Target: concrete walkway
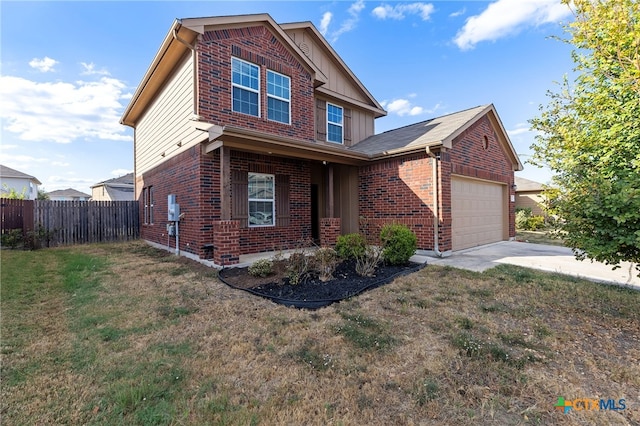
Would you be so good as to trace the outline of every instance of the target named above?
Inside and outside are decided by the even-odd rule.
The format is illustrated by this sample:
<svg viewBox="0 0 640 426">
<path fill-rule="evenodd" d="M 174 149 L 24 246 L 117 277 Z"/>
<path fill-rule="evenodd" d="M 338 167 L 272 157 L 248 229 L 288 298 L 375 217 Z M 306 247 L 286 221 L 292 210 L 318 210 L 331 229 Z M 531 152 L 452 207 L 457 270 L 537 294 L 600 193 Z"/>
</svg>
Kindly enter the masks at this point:
<svg viewBox="0 0 640 426">
<path fill-rule="evenodd" d="M 545 271 L 561 273 L 578 277 L 593 281 L 609 283 L 631 287 L 640 290 L 640 279 L 636 270 L 632 270 L 632 279 L 628 282 L 630 263 L 624 262 L 621 268 L 614 270 L 609 266 L 605 264 L 588 260 L 577 261 L 570 248 L 538 244 L 511 241 L 497 243 L 478 247 L 457 252 L 446 258 L 441 258 L 415 255 L 412 259 L 413 261 L 424 262 L 435 265 L 443 265 L 480 272 L 501 264 L 511 264 Z"/>
</svg>

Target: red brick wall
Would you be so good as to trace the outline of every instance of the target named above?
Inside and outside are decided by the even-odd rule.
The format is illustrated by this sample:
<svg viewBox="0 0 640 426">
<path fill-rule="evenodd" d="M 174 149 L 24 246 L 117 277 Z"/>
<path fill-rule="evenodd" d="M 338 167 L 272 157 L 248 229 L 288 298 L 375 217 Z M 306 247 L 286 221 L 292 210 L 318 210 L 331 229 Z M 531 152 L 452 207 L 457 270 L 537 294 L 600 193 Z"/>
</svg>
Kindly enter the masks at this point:
<svg viewBox="0 0 640 426">
<path fill-rule="evenodd" d="M 320 243 L 322 247 L 334 247 L 336 244 L 338 236 L 341 234 L 341 218 L 321 218 L 320 221 Z"/>
<path fill-rule="evenodd" d="M 237 264 L 239 261 L 240 248 L 239 243 L 239 221 L 235 220 L 224 220 L 213 222 L 213 259 L 216 264 L 223 266 Z"/>
<path fill-rule="evenodd" d="M 360 230 L 370 242 L 378 243 L 380 228 L 386 223 L 403 223 L 410 227 L 418 238 L 418 249 L 429 250 L 433 248 L 433 211 L 432 160 L 425 153 L 387 160 L 360 167 L 359 174 L 359 196 Z"/>
<path fill-rule="evenodd" d="M 315 115 L 314 90 L 311 75 L 294 57 L 284 45 L 264 26 L 246 28 L 212 31 L 201 36 L 197 45 L 199 92 L 199 113 L 206 121 L 220 125 L 231 125 L 277 135 L 315 141 L 314 124 Z M 261 117 L 232 112 L 231 63 L 232 56 L 260 66 L 260 87 Z M 291 78 L 291 125 L 267 120 L 266 72 L 267 68 Z"/>
<path fill-rule="evenodd" d="M 311 174 L 309 161 L 304 160 L 283 158 L 265 155 L 232 151 L 231 161 L 231 169 L 249 172 L 266 173 L 276 175 L 280 174 L 290 176 L 289 184 L 290 220 L 290 225 L 285 227 L 278 226 L 268 227 L 248 227 L 240 229 L 240 253 L 244 254 L 294 248 L 298 243 L 311 237 L 311 211 L 310 182 Z"/>
<path fill-rule="evenodd" d="M 174 193 L 177 197 L 176 201 L 180 206 L 180 211 L 185 214 L 179 225 L 180 243 L 180 250 L 191 253 L 203 258 L 210 257 L 212 251 L 204 252 L 203 246 L 212 242 L 213 232 L 213 221 L 220 219 L 219 166 L 217 156 L 204 156 L 200 154 L 200 147 L 194 147 L 166 161 L 137 179 L 137 187 L 142 188 L 152 185 L 154 189 L 154 224 L 142 225 L 141 238 L 163 245 L 167 245 L 167 196 Z M 169 245 L 175 250 L 175 237 L 169 237 Z M 143 197 L 139 196 L 141 215 L 144 209 Z"/>
<path fill-rule="evenodd" d="M 515 237 L 515 203 L 510 201 L 511 194 L 515 196 L 515 190 L 513 189 L 514 179 L 513 165 L 503 146 L 499 142 L 495 130 L 487 116 L 484 116 L 453 141 L 453 148 L 450 153 L 450 173 L 458 175 L 503 183 L 508 186 L 509 220 L 509 237 Z M 488 143 L 485 150 L 485 136 Z M 449 192 L 449 205 L 450 203 L 450 190 Z"/>
</svg>

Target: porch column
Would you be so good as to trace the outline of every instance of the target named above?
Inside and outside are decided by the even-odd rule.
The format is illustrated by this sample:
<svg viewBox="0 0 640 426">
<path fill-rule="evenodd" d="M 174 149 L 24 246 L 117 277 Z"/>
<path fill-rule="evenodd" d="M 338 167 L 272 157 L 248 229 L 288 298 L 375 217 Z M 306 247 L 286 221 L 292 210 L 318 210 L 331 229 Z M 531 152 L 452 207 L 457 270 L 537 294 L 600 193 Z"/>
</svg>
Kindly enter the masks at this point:
<svg viewBox="0 0 640 426">
<path fill-rule="evenodd" d="M 230 147 L 220 146 L 220 190 L 221 212 L 221 220 L 231 220 L 231 181 L 230 158 Z"/>
<path fill-rule="evenodd" d="M 239 262 L 240 251 L 239 234 L 239 221 L 235 220 L 222 220 L 213 222 L 213 259 L 215 263 L 222 266 L 236 264 Z"/>
<path fill-rule="evenodd" d="M 327 173 L 327 197 L 326 212 L 325 217 L 330 218 L 334 218 L 334 183 L 333 168 L 332 164 L 329 163 Z"/>
</svg>

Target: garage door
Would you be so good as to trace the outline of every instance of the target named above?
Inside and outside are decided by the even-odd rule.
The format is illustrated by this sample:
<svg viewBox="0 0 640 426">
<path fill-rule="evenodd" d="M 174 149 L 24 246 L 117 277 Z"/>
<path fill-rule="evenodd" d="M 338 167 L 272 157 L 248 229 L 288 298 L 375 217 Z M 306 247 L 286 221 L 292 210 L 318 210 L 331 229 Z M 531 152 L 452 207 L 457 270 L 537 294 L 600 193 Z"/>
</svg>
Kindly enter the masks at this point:
<svg viewBox="0 0 640 426">
<path fill-rule="evenodd" d="M 503 240 L 505 235 L 505 227 L 506 223 L 505 216 L 506 205 L 503 193 L 503 185 L 453 176 L 451 188 L 452 204 L 452 250 L 459 250 Z"/>
</svg>

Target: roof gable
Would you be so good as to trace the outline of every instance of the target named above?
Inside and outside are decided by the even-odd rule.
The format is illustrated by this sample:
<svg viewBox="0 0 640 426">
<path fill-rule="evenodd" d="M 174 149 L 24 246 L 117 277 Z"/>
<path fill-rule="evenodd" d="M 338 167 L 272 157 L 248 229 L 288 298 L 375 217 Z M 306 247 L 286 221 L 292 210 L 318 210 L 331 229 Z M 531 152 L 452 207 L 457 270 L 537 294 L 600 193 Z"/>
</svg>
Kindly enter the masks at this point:
<svg viewBox="0 0 640 426">
<path fill-rule="evenodd" d="M 386 112 L 383 108 L 352 71 L 312 23 L 305 22 L 281 24 L 280 26 L 289 36 L 294 44 L 299 47 L 304 54 L 308 56 L 324 75 L 329 76 L 329 82 L 317 89 L 320 93 L 349 102 L 357 101 L 357 105 L 373 111 L 376 117 L 386 116 Z"/>
<path fill-rule="evenodd" d="M 372 136 L 351 147 L 351 150 L 369 155 L 371 157 L 380 157 L 392 155 L 397 155 L 424 150 L 428 147 L 442 146 L 451 149 L 454 139 L 461 134 L 480 118 L 485 115 L 489 116 L 492 123 L 497 130 L 498 138 L 505 148 L 514 166 L 514 170 L 522 170 L 522 165 L 495 110 L 494 106 L 490 104 L 468 109 L 403 127 Z"/>
</svg>

